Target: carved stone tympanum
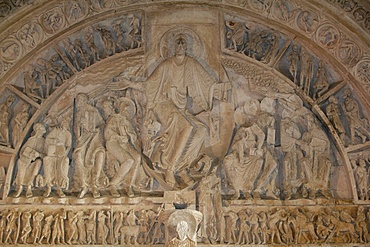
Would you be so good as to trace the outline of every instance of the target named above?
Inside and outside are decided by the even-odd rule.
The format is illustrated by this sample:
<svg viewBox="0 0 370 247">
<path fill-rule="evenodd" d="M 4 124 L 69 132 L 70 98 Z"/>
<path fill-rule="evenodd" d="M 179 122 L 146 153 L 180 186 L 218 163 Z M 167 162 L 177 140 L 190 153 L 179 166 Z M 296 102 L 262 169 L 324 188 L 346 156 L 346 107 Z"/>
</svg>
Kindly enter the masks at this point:
<svg viewBox="0 0 370 247">
<path fill-rule="evenodd" d="M 228 0 L 216 1 L 172 1 L 76 0 L 48 1 L 41 0 L 0 2 L 0 32 L 4 33 L 0 41 L 0 245 L 140 246 L 190 247 L 211 245 L 306 246 L 366 246 L 370 241 L 370 190 L 369 57 L 366 6 L 353 1 Z"/>
</svg>

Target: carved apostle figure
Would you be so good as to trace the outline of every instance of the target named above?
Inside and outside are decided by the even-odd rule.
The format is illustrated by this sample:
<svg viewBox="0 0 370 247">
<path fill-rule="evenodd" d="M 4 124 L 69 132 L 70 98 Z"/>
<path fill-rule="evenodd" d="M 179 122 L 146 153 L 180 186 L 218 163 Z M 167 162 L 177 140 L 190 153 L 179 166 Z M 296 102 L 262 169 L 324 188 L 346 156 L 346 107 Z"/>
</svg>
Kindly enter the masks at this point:
<svg viewBox="0 0 370 247">
<path fill-rule="evenodd" d="M 69 160 L 68 155 L 70 151 L 72 144 L 72 135 L 70 131 L 70 118 L 66 116 L 61 122 L 61 126 L 52 130 L 46 137 L 45 144 L 46 144 L 47 154 L 44 160 L 44 173 L 46 185 L 47 188 L 44 194 L 45 198 L 50 195 L 52 186 L 57 185 L 57 192 L 60 197 L 66 197 L 62 190 L 63 188 L 66 189 L 69 187 L 69 179 L 68 175 L 69 165 Z"/>
<path fill-rule="evenodd" d="M 74 150 L 73 157 L 76 167 L 74 179 L 76 184 L 82 187 L 79 197 L 82 198 L 91 188 L 94 197 L 100 197 L 98 187 L 103 184 L 105 179 L 103 171 L 103 166 L 105 163 L 105 147 L 104 149 L 100 128 L 104 123 L 103 119 L 97 109 L 88 102 L 88 98 L 86 94 L 81 93 L 76 96 L 76 111 L 74 127 L 74 132 L 76 140 L 76 146 Z"/>
<path fill-rule="evenodd" d="M 264 135 L 260 135 L 260 137 L 264 137 L 264 142 L 262 147 L 263 151 L 264 159 L 264 165 L 261 173 L 257 182 L 255 192 L 253 195 L 254 198 L 258 198 L 259 194 L 264 190 L 266 191 L 266 196 L 271 198 L 277 199 L 276 193 L 277 189 L 275 184 L 275 180 L 277 175 L 278 162 L 275 148 L 276 140 L 276 127 L 274 115 L 276 110 L 276 102 L 274 99 L 266 97 L 261 102 L 261 112 L 257 119 L 257 123 L 260 128 L 264 133 Z"/>
<path fill-rule="evenodd" d="M 120 184 L 128 173 L 133 169 L 133 173 L 131 176 L 129 187 L 127 191 L 128 196 L 132 197 L 134 195 L 132 186 L 136 177 L 137 168 L 141 161 L 140 151 L 140 147 L 137 136 L 136 131 L 131 122 L 135 112 L 135 105 L 129 98 L 121 98 L 118 113 L 113 115 L 108 118 L 104 133 L 108 155 L 111 160 L 116 160 L 118 163 L 115 174 L 110 182 L 109 189 L 112 196 L 119 196 L 116 186 Z"/>
<path fill-rule="evenodd" d="M 326 135 L 318 125 L 315 117 L 310 114 L 306 114 L 305 118 L 307 125 L 307 131 L 303 133 L 302 138 L 302 142 L 300 142 L 300 148 L 305 153 L 304 158 L 301 159 L 299 163 L 300 163 L 301 173 L 300 178 L 305 181 L 303 187 L 303 193 L 305 196 L 306 192 L 304 190 L 307 190 L 311 199 L 315 198 L 315 191 L 321 190 L 324 196 L 330 197 L 330 193 L 327 189 L 329 179 L 331 163 L 329 153 L 330 148 L 329 141 Z"/>
<path fill-rule="evenodd" d="M 299 149 L 298 150 L 299 139 L 303 136 L 298 126 L 292 119 L 288 118 L 283 118 L 281 122 L 281 141 L 282 151 L 284 152 L 284 156 L 282 168 L 284 178 L 283 183 L 283 189 L 286 194 L 286 199 L 290 199 L 293 191 L 294 193 L 297 187 L 296 182 L 298 179 L 298 158 L 297 154 Z"/>
<path fill-rule="evenodd" d="M 16 177 L 14 183 L 17 187 L 16 193 L 14 195 L 15 197 L 19 197 L 23 190 L 23 186 L 27 186 L 26 197 L 33 197 L 32 188 L 36 175 L 38 174 L 42 164 L 42 159 L 45 155 L 44 150 L 44 144 L 45 140 L 43 136 L 46 132 L 45 127 L 40 123 L 36 123 L 33 128 L 35 134 L 27 140 L 27 141 L 23 146 L 20 152 L 18 162 L 18 169 Z"/>
<path fill-rule="evenodd" d="M 265 138 L 265 133 L 256 122 L 256 118 L 260 111 L 260 102 L 255 99 L 251 99 L 244 104 L 244 114 L 249 113 L 250 121 L 243 122 L 237 131 L 232 144 L 231 152 L 224 160 L 225 167 L 232 186 L 235 190 L 234 198 L 238 200 L 239 196 L 242 191 L 247 199 L 251 198 L 252 194 L 253 193 L 259 197 L 259 194 L 254 192 L 255 183 L 259 175 L 263 165 L 263 152 L 262 148 Z"/>
</svg>

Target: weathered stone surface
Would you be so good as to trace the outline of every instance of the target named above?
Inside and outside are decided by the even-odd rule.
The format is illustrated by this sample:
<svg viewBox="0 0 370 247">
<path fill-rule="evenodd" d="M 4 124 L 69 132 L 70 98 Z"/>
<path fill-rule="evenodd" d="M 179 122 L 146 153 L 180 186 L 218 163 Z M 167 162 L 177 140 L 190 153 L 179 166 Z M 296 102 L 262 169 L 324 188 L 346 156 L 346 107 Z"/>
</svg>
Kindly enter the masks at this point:
<svg viewBox="0 0 370 247">
<path fill-rule="evenodd" d="M 364 27 L 358 12 L 364 7 L 358 3 L 310 5 L 303 2 L 283 1 L 205 1 L 200 4 L 184 1 L 175 4 L 162 1 L 146 3 L 142 2 L 69 0 L 50 3 L 44 7 L 39 7 L 41 0 L 23 8 L 24 0 L 3 5 L 2 11 L 10 18 L 31 8 L 34 15 L 23 18 L 18 24 L 8 24 L 6 37 L 0 41 L 0 73 L 2 89 L 0 99 L 0 243 L 6 245 L 66 245 L 209 246 L 237 245 L 364 246 L 370 242 L 370 195 L 369 191 L 370 153 L 368 43 L 361 40 L 368 34 L 348 35 L 347 27 L 352 23 L 334 23 L 331 13 L 337 5 Z M 328 14 L 318 10 L 318 6 L 328 7 Z"/>
</svg>

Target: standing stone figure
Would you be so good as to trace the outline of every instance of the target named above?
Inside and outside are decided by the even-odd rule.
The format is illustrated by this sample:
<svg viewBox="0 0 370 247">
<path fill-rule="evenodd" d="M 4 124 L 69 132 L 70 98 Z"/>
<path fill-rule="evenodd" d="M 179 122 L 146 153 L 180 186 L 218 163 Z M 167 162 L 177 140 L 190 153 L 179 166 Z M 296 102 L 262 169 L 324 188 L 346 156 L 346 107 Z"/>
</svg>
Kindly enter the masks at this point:
<svg viewBox="0 0 370 247">
<path fill-rule="evenodd" d="M 98 187 L 106 182 L 104 176 L 103 167 L 105 163 L 105 150 L 102 139 L 100 127 L 104 124 L 104 121 L 97 109 L 88 102 L 88 98 L 86 94 L 81 93 L 76 96 L 76 111 L 74 127 L 74 132 L 76 140 L 76 146 L 74 150 L 73 157 L 76 167 L 74 180 L 77 185 L 83 187 L 78 198 L 82 198 L 91 188 L 94 197 L 100 197 L 100 193 Z"/>
<path fill-rule="evenodd" d="M 277 172 L 278 164 L 277 157 L 275 148 L 276 140 L 276 125 L 274 116 L 276 109 L 276 100 L 267 97 L 262 100 L 260 105 L 261 111 L 257 119 L 257 123 L 261 130 L 263 131 L 264 135 L 259 135 L 264 138 L 264 142 L 262 146 L 264 158 L 264 165 L 256 185 L 255 193 L 253 195 L 254 198 L 258 198 L 262 191 L 266 191 L 266 196 L 271 198 L 277 199 L 276 193 L 277 189 L 275 183 L 275 181 L 278 171 Z"/>
<path fill-rule="evenodd" d="M 342 107 L 347 118 L 350 130 L 350 136 L 351 144 L 354 145 L 356 144 L 356 139 L 355 141 L 356 136 L 360 137 L 361 139 L 361 143 L 364 143 L 369 137 L 370 139 L 370 133 L 368 128 L 369 126 L 369 122 L 367 118 L 366 117 L 362 117 L 361 118 L 359 105 L 355 99 L 353 99 L 352 93 L 350 89 L 346 88 L 343 93 L 344 103 L 343 101 Z"/>
<path fill-rule="evenodd" d="M 306 95 L 310 95 L 310 93 L 311 81 L 314 75 L 314 63 L 309 53 L 305 51 L 302 51 L 301 56 L 301 61 L 300 66 L 301 64 L 300 79 L 300 87 Z"/>
<path fill-rule="evenodd" d="M 27 140 L 27 141 L 23 146 L 20 152 L 18 162 L 18 168 L 16 177 L 14 183 L 17 187 L 16 194 L 15 192 L 14 197 L 19 197 L 23 190 L 23 186 L 27 186 L 26 197 L 33 197 L 32 188 L 36 175 L 38 174 L 42 164 L 42 159 L 45 155 L 44 148 L 44 144 L 45 140 L 43 135 L 46 133 L 45 127 L 40 123 L 36 123 L 33 128 L 35 134 Z"/>
<path fill-rule="evenodd" d="M 31 219 L 32 215 L 30 211 L 29 210 L 24 212 L 23 211 L 22 218 L 22 225 L 21 240 L 23 244 L 27 244 L 27 240 L 32 230 L 31 223 Z"/>
<path fill-rule="evenodd" d="M 326 108 L 326 113 L 330 122 L 331 122 L 338 133 L 343 143 L 345 143 L 346 136 L 345 133 L 345 129 L 340 118 L 340 111 L 338 105 L 338 101 L 336 97 L 334 96 L 330 96 L 328 100 L 330 102 L 329 103 Z"/>
<path fill-rule="evenodd" d="M 41 210 L 39 210 L 35 212 L 32 218 L 33 225 L 32 230 L 33 244 L 37 244 L 40 239 L 42 230 L 42 222 L 45 216 L 43 211 Z"/>
<path fill-rule="evenodd" d="M 45 198 L 50 195 L 52 186 L 57 185 L 57 192 L 60 197 L 66 197 L 62 190 L 63 188 L 66 189 L 69 187 L 69 180 L 68 176 L 69 164 L 69 160 L 68 155 L 70 151 L 72 144 L 72 136 L 70 132 L 70 118 L 66 116 L 61 123 L 61 127 L 53 129 L 46 137 L 45 144 L 46 144 L 45 149 L 47 149 L 47 154 L 44 160 L 44 172 L 45 180 L 47 188 L 44 194 Z"/>
<path fill-rule="evenodd" d="M 11 108 L 15 100 L 14 96 L 11 95 L 7 97 L 6 102 L 0 105 L 0 142 L 2 142 L 9 147 L 11 146 L 10 144 L 9 127 L 10 121 L 13 114 L 13 110 Z"/>
<path fill-rule="evenodd" d="M 293 78 L 294 83 L 298 82 L 297 81 L 297 79 L 299 67 L 298 67 L 300 59 L 299 53 L 298 49 L 299 49 L 297 45 L 293 45 L 292 47 L 292 51 L 287 55 L 287 59 L 290 64 L 289 67 L 289 71 Z"/>
<path fill-rule="evenodd" d="M 27 124 L 29 117 L 29 111 L 28 113 L 30 106 L 27 104 L 23 104 L 21 110 L 19 113 L 17 113 L 14 119 L 15 125 L 14 123 L 12 138 L 13 144 L 13 148 L 20 141 L 22 136 L 21 135 L 23 131 Z"/>
<path fill-rule="evenodd" d="M 327 92 L 329 88 L 329 85 L 328 78 L 325 65 L 323 61 L 320 61 L 318 65 L 318 67 L 316 75 L 316 81 L 314 87 L 313 99 L 315 99 L 320 98 L 323 94 Z"/>
</svg>

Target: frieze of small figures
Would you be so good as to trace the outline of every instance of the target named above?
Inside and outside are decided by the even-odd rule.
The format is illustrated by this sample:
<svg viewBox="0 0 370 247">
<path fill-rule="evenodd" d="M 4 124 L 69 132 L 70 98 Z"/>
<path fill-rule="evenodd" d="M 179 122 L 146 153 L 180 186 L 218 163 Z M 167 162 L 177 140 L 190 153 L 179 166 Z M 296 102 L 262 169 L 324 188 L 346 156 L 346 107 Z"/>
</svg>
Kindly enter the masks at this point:
<svg viewBox="0 0 370 247">
<path fill-rule="evenodd" d="M 34 244 L 53 245 L 57 244 L 74 245 L 140 245 L 163 244 L 165 240 L 165 236 L 166 232 L 164 226 L 168 217 L 168 213 L 164 211 L 162 206 L 155 207 L 136 210 L 132 209 L 128 210 L 98 209 L 93 208 L 89 209 L 64 209 L 66 208 L 54 209 L 43 208 L 35 209 L 17 208 L 5 209 L 0 212 L 0 243 L 5 245 L 24 244 Z"/>
<path fill-rule="evenodd" d="M 170 226 L 171 217 L 167 216 L 174 211 L 166 212 L 161 206 L 137 210 L 131 209 L 123 210 L 91 208 L 87 209 L 42 209 L 29 209 L 21 207 L 4 209 L 0 211 L 0 243 L 5 245 L 26 244 L 34 244 L 53 245 L 57 244 L 74 245 L 140 245 L 144 246 L 164 244 L 167 238 L 171 238 Z M 320 244 L 343 243 L 355 243 L 364 244 L 369 243 L 370 237 L 367 223 L 369 219 L 369 208 L 365 206 L 321 206 L 291 206 L 287 207 L 247 206 L 242 208 L 224 207 L 220 215 L 220 221 L 209 225 L 205 228 L 209 236 L 212 236 L 212 244 L 250 245 L 287 244 L 307 244 L 308 246 Z M 203 228 L 195 228 L 195 242 L 206 244 L 210 243 L 201 238 Z M 177 210 L 177 219 L 187 219 L 185 211 Z M 194 239 L 189 233 L 188 238 Z M 190 220 L 188 224 L 194 224 Z"/>
<path fill-rule="evenodd" d="M 303 207 L 273 208 L 259 209 L 258 207 L 238 209 L 224 209 L 222 216 L 224 220 L 224 226 L 221 238 L 221 243 L 234 244 L 306 244 L 353 243 L 367 243 L 370 241 L 369 236 L 369 231 L 367 225 L 369 214 L 366 206 L 359 206 L 357 207 L 343 207 L 339 209 L 328 207 Z"/>
</svg>

